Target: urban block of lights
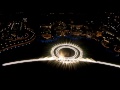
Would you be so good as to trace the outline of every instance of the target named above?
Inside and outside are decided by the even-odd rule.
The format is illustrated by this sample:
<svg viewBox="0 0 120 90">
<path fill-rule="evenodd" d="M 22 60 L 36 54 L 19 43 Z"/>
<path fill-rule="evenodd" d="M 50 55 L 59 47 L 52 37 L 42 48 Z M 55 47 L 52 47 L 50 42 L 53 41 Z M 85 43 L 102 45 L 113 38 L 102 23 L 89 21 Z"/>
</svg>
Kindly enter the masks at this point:
<svg viewBox="0 0 120 90">
<path fill-rule="evenodd" d="M 7 27 L 2 29 L 0 32 L 1 32 L 0 45 L 1 46 L 0 49 L 0 54 L 3 50 L 4 51 L 15 48 L 26 45 L 30 44 L 35 38 L 35 34 L 32 29 L 28 28 L 27 29 L 26 22 L 24 21 L 12 21 L 14 22 L 10 22 Z"/>
<path fill-rule="evenodd" d="M 95 22 L 93 21 L 87 22 L 87 24 L 74 24 L 74 21 L 69 22 L 71 23 L 66 23 L 63 21 L 58 21 L 51 23 L 48 24 L 50 25 L 40 25 L 40 32 L 41 30 L 40 34 L 43 39 L 41 40 L 44 42 L 50 42 L 55 39 L 53 38 L 62 37 L 68 37 L 68 36 L 73 39 L 75 40 L 76 38 L 78 39 L 79 37 L 83 37 L 93 39 L 99 42 L 106 48 L 108 48 L 114 51 L 115 52 L 120 53 L 120 14 L 110 13 L 112 12 L 108 13 L 110 12 L 106 13 L 105 11 L 105 16 L 104 20 L 101 21 L 101 23 L 98 28 L 94 30 L 93 28 L 95 26 Z M 92 24 L 93 26 L 92 28 L 91 26 Z"/>
<path fill-rule="evenodd" d="M 80 37 L 83 37 L 93 39 L 99 42 L 106 48 L 108 48 L 118 53 L 120 53 L 120 13 L 116 14 L 117 13 L 105 12 L 105 18 L 102 20 L 100 25 L 95 29 L 93 28 L 96 24 L 96 22 L 94 20 L 88 21 L 87 20 L 85 24 L 77 24 L 73 23 L 76 21 L 72 20 L 71 19 L 70 23 L 67 23 L 63 21 L 58 21 L 52 22 L 47 25 L 46 24 L 42 25 L 40 25 L 39 35 L 40 35 L 41 42 L 50 42 L 55 41 L 60 37 L 65 37 L 70 38 L 75 40 L 76 39 Z M 24 17 L 23 21 L 16 21 L 10 22 L 8 26 L 4 28 L 0 31 L 0 36 L 1 41 L 0 46 L 0 52 L 3 51 L 10 49 L 14 47 L 14 48 L 28 44 L 34 40 L 35 38 L 35 34 L 31 29 L 26 27 L 26 23 L 27 21 Z"/>
</svg>

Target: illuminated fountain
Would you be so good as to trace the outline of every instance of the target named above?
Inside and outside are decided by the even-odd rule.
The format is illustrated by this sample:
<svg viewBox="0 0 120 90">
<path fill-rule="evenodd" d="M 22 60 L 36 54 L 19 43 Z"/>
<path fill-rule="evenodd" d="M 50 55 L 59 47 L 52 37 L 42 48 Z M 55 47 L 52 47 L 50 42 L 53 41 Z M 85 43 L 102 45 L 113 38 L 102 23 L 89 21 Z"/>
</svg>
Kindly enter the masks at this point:
<svg viewBox="0 0 120 90">
<path fill-rule="evenodd" d="M 118 65 L 110 63 L 98 61 L 92 60 L 94 59 L 87 58 L 83 58 L 83 52 L 81 48 L 76 45 L 69 43 L 60 43 L 62 44 L 58 44 L 52 47 L 51 52 L 50 50 L 51 56 L 49 57 L 47 57 L 35 59 L 24 60 L 11 62 L 5 63 L 1 65 L 3 66 L 7 66 L 17 64 L 30 62 L 34 62 L 38 61 L 36 62 L 41 61 L 57 61 L 58 63 L 62 63 L 62 65 L 67 65 L 68 66 L 72 64 L 74 65 L 76 63 L 81 62 L 94 63 L 106 65 L 115 67 L 120 68 L 120 65 Z M 62 49 L 65 49 L 66 48 L 70 49 L 74 51 L 74 55 L 67 57 L 63 54 L 65 53 L 60 53 L 61 48 Z"/>
</svg>

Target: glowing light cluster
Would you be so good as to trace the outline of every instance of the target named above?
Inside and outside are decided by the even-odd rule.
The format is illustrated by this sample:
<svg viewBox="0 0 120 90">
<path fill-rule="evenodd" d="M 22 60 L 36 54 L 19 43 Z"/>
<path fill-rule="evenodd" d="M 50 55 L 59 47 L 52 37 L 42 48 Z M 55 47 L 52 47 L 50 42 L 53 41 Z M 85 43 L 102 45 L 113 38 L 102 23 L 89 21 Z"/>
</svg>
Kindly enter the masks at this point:
<svg viewBox="0 0 120 90">
<path fill-rule="evenodd" d="M 81 48 L 76 45 L 69 43 L 61 43 L 63 44 L 59 44 L 52 47 L 51 51 L 51 55 L 54 59 L 55 58 L 60 62 L 67 63 L 65 64 L 71 63 L 75 63 L 79 61 L 74 59 L 81 58 L 83 57 L 83 52 Z M 64 52 L 61 56 L 60 51 L 62 49 L 63 49 L 66 48 L 73 50 L 75 54 L 73 56 L 67 57 L 64 56 Z"/>
<path fill-rule="evenodd" d="M 6 47 L 2 47 L 2 49 L 1 48 L 0 53 L 7 50 L 15 48 L 22 46 L 24 46 L 30 44 L 33 40 L 34 42 L 35 37 L 36 38 L 35 34 L 32 29 L 28 29 L 26 30 L 30 33 L 29 36 L 27 32 L 26 35 L 26 37 L 22 40 L 17 40 L 19 41 L 15 40 L 17 41 L 12 40 L 7 43 L 4 44 L 7 44 Z M 2 44 L 0 45 L 2 46 Z"/>
</svg>

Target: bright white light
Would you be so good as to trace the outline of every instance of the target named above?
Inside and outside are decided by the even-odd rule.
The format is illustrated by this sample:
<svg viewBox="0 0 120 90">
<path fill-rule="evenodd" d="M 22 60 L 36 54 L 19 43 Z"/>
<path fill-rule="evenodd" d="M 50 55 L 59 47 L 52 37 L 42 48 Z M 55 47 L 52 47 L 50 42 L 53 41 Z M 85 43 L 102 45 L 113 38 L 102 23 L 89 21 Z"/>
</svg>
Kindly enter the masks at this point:
<svg viewBox="0 0 120 90">
<path fill-rule="evenodd" d="M 68 63 L 74 63 L 79 61 L 73 59 L 82 58 L 83 56 L 83 52 L 81 48 L 76 45 L 69 43 L 61 43 L 63 44 L 59 44 L 52 47 L 51 52 L 51 56 L 54 58 L 59 58 L 57 60 L 61 61 L 59 62 Z M 63 60 L 63 56 L 62 54 L 62 58 L 61 60 L 60 50 L 64 48 L 68 48 L 74 51 L 76 53 L 74 55 L 70 57 L 65 57 L 65 55 Z"/>
<path fill-rule="evenodd" d="M 6 63 L 3 64 L 3 66 L 6 66 L 11 65 L 24 63 L 31 62 L 41 61 L 45 61 L 54 60 L 53 57 L 43 57 L 45 58 L 33 59 L 25 60 L 17 61 Z"/>
<path fill-rule="evenodd" d="M 43 58 L 35 59 L 26 60 L 18 61 L 6 63 L 2 64 L 2 66 L 7 66 L 17 64 L 29 62 L 43 61 L 55 61 L 56 59 L 52 57 L 47 57 Z M 75 61 L 83 62 L 92 63 L 103 64 L 104 65 L 111 66 L 115 67 L 120 68 L 120 65 L 118 65 L 110 63 L 98 61 L 96 61 L 92 59 L 86 58 L 87 59 L 82 58 L 78 58 L 76 59 L 72 59 L 68 60 L 71 62 L 72 60 Z M 66 61 L 65 64 L 67 64 Z M 63 61 L 63 63 L 64 63 L 64 62 Z M 72 61 L 72 63 L 73 63 L 73 62 Z M 69 65 L 69 64 L 68 63 L 68 65 Z"/>
<path fill-rule="evenodd" d="M 120 68 L 120 65 L 118 65 L 110 63 L 98 61 L 96 61 L 92 59 L 87 58 L 83 58 L 83 53 L 82 49 L 81 49 L 77 46 L 73 44 L 67 43 L 62 43 L 64 44 L 59 44 L 53 47 L 52 47 L 51 51 L 51 55 L 53 56 L 49 57 L 35 59 L 33 59 L 18 61 L 10 62 L 2 64 L 2 66 L 7 66 L 17 64 L 30 62 L 43 61 L 58 61 L 59 62 L 67 65 L 76 63 L 77 62 L 81 62 L 94 63 L 106 65 L 115 67 Z M 59 54 L 59 51 L 63 48 L 67 48 L 72 49 L 75 53 L 73 56 L 69 57 L 64 57 L 64 54 Z"/>
<path fill-rule="evenodd" d="M 98 61 L 94 62 L 96 63 L 106 65 L 115 67 L 120 68 L 120 65 L 118 65 L 110 63 Z"/>
</svg>

